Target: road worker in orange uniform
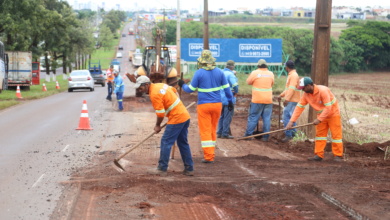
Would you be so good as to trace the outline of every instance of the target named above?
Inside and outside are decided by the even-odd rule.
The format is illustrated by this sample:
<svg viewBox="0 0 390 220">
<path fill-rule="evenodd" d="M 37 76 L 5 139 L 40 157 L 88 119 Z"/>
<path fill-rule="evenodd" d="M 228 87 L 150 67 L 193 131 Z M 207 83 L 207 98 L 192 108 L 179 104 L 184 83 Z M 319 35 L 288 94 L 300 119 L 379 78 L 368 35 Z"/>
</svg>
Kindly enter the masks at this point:
<svg viewBox="0 0 390 220">
<path fill-rule="evenodd" d="M 214 163 L 215 153 L 215 148 L 217 135 L 216 134 L 218 122 L 221 114 L 222 108 L 221 89 L 225 92 L 226 97 L 228 101 L 228 110 L 233 111 L 234 106 L 232 100 L 233 96 L 228 82 L 222 70 L 216 67 L 215 60 L 210 50 L 203 50 L 201 55 L 198 59 L 198 63 L 201 67 L 195 73 L 190 85 L 184 84 L 184 80 L 179 80 L 179 86 L 182 87 L 185 92 L 190 93 L 198 90 L 198 105 L 197 109 L 199 129 L 201 138 L 201 143 L 204 154 L 204 159 L 202 159 L 202 163 Z"/>
<path fill-rule="evenodd" d="M 258 69 L 254 70 L 249 76 L 246 81 L 248 85 L 252 85 L 252 98 L 248 117 L 247 128 L 244 136 L 250 136 L 253 134 L 254 130 L 258 123 L 260 116 L 263 121 L 263 132 L 269 132 L 271 125 L 271 120 L 273 103 L 272 98 L 272 87 L 274 84 L 274 74 L 270 71 L 268 69 L 266 61 L 263 59 L 258 60 Z M 263 135 L 261 140 L 268 143 L 269 135 Z M 249 138 L 245 140 L 250 140 L 253 138 Z"/>
<path fill-rule="evenodd" d="M 285 67 L 288 73 L 288 75 L 286 83 L 286 89 L 282 92 L 278 98 L 279 102 L 283 98 L 285 99 L 284 103 L 283 118 L 283 122 L 284 126 L 286 126 L 290 120 L 291 117 L 295 109 L 297 104 L 300 99 L 300 90 L 296 89 L 299 84 L 299 79 L 300 81 L 297 71 L 296 73 L 295 65 L 293 61 L 290 60 L 286 62 Z M 291 140 L 295 136 L 296 130 L 297 129 L 290 129 L 292 130 L 287 130 L 284 132 L 285 136 L 282 140 L 282 142 L 287 142 Z M 296 126 L 296 123 L 294 123 L 293 126 Z"/>
<path fill-rule="evenodd" d="M 111 94 L 112 96 L 113 90 L 113 83 L 115 76 L 114 77 L 114 72 L 113 65 L 110 65 L 110 67 L 106 72 L 106 78 L 107 84 L 108 94 L 106 98 L 107 100 L 111 101 L 112 99 Z"/>
<path fill-rule="evenodd" d="M 335 161 L 342 161 L 343 152 L 342 133 L 342 128 L 340 112 L 338 101 L 327 86 L 313 84 L 312 78 L 305 77 L 300 80 L 298 89 L 302 89 L 304 93 L 301 97 L 289 122 L 286 127 L 286 129 L 290 129 L 297 120 L 303 111 L 305 106 L 309 103 L 317 113 L 317 118 L 313 122 L 316 126 L 315 149 L 315 156 L 307 159 L 311 161 L 322 161 L 324 157 L 324 151 L 326 144 L 328 131 L 330 128 L 332 139 L 332 150 Z"/>
<path fill-rule="evenodd" d="M 161 124 L 165 116 L 168 120 L 166 128 L 161 140 L 160 153 L 160 157 L 157 169 L 150 172 L 149 173 L 165 176 L 167 172 L 171 148 L 176 141 L 184 164 L 184 169 L 183 174 L 185 175 L 192 176 L 194 170 L 192 156 L 187 136 L 188 134 L 188 128 L 190 124 L 190 116 L 186 108 L 183 104 L 178 95 L 176 89 L 163 83 L 155 83 L 157 84 L 150 83 L 150 79 L 145 76 L 141 76 L 136 79 L 135 87 L 140 92 L 149 94 L 152 104 L 157 116 L 156 124 L 153 130 L 158 134 L 161 130 Z"/>
</svg>

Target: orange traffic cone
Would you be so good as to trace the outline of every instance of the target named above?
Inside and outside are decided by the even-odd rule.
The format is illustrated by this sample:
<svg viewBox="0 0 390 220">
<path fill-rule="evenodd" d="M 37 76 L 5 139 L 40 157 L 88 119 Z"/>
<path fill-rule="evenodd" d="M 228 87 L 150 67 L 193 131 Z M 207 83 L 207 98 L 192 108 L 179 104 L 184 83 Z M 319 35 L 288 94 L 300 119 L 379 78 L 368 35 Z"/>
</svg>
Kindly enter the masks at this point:
<svg viewBox="0 0 390 220">
<path fill-rule="evenodd" d="M 90 123 L 88 113 L 87 104 L 85 99 L 83 102 L 83 104 L 80 119 L 78 128 L 75 130 L 92 130 L 91 126 L 90 128 Z"/>
<path fill-rule="evenodd" d="M 47 91 L 46 85 L 43 83 L 42 86 L 42 91 Z"/>
<path fill-rule="evenodd" d="M 60 89 L 60 87 L 58 81 L 56 81 L 56 89 Z"/>
<path fill-rule="evenodd" d="M 17 85 L 16 96 L 18 99 L 22 99 L 23 98 L 20 91 L 20 87 L 21 86 Z"/>
</svg>

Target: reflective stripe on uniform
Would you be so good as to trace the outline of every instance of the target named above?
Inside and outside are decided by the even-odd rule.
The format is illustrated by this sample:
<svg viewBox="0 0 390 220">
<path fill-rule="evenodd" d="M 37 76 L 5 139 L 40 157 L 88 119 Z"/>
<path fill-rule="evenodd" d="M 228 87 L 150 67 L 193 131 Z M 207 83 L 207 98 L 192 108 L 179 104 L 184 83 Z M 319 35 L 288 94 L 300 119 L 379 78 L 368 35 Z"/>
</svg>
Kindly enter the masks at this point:
<svg viewBox="0 0 390 220">
<path fill-rule="evenodd" d="M 336 101 L 336 100 L 335 96 L 334 99 L 330 102 L 324 104 L 325 106 L 329 106 L 333 105 Z"/>
<path fill-rule="evenodd" d="M 231 86 L 233 87 L 238 86 L 238 83 L 236 83 Z"/>
<path fill-rule="evenodd" d="M 222 86 L 222 89 L 231 87 L 228 85 L 230 84 L 226 84 Z"/>
<path fill-rule="evenodd" d="M 317 114 L 319 114 L 323 112 L 323 108 L 322 110 L 316 111 Z"/>
<path fill-rule="evenodd" d="M 298 102 L 297 107 L 304 108 L 305 108 L 306 105 L 303 105 L 299 103 Z"/>
<path fill-rule="evenodd" d="M 287 88 L 292 89 L 295 91 L 301 91 L 294 86 L 290 86 Z"/>
<path fill-rule="evenodd" d="M 315 137 L 315 140 L 318 141 L 325 140 L 326 142 L 327 138 L 328 137 Z"/>
<path fill-rule="evenodd" d="M 201 141 L 202 148 L 209 147 L 214 147 L 215 146 L 215 142 L 210 140 L 211 141 Z"/>
<path fill-rule="evenodd" d="M 196 91 L 198 89 L 196 88 L 195 88 L 191 85 L 189 85 L 189 87 L 192 91 Z"/>
<path fill-rule="evenodd" d="M 180 99 L 178 97 L 175 102 L 170 106 L 169 107 L 166 111 L 166 115 L 169 114 L 170 111 L 176 106 L 180 103 Z"/>
<path fill-rule="evenodd" d="M 221 87 L 216 87 L 214 88 L 204 89 L 198 88 L 198 91 L 201 92 L 212 92 L 219 91 L 223 88 Z"/>
<path fill-rule="evenodd" d="M 161 109 L 163 110 L 157 110 L 154 112 L 159 113 L 165 113 L 165 109 Z"/>
<path fill-rule="evenodd" d="M 271 91 L 272 93 L 272 88 L 266 89 L 262 89 L 254 87 L 252 87 L 252 90 L 263 92 L 267 92 Z"/>
<path fill-rule="evenodd" d="M 116 85 L 116 87 L 120 87 L 124 85 L 123 83 L 119 85 Z"/>
<path fill-rule="evenodd" d="M 124 100 L 120 99 L 116 101 L 121 102 Z"/>
<path fill-rule="evenodd" d="M 332 139 L 332 142 L 335 143 L 342 143 L 342 139 Z"/>
</svg>

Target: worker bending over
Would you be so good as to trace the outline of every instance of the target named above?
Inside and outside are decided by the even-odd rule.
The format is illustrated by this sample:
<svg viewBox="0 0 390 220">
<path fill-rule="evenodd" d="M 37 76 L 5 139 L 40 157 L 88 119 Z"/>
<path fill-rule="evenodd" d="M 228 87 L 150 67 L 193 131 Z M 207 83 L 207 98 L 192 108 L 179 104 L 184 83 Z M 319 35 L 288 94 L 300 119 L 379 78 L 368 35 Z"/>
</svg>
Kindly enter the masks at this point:
<svg viewBox="0 0 390 220">
<path fill-rule="evenodd" d="M 301 97 L 288 124 L 287 123 L 286 129 L 290 129 L 297 120 L 303 111 L 305 106 L 309 103 L 317 113 L 317 118 L 312 122 L 316 126 L 315 149 L 315 156 L 307 159 L 311 161 L 321 161 L 324 157 L 324 150 L 326 146 L 328 130 L 330 129 L 332 140 L 332 150 L 335 161 L 342 161 L 343 152 L 342 133 L 342 128 L 340 112 L 338 101 L 327 86 L 313 84 L 312 78 L 305 77 L 300 80 L 298 89 L 302 89 L 304 93 Z"/>
<path fill-rule="evenodd" d="M 167 172 L 171 148 L 176 140 L 184 165 L 184 169 L 183 174 L 185 175 L 192 176 L 194 171 L 191 151 L 188 142 L 188 128 L 190 124 L 190 116 L 186 108 L 178 96 L 176 89 L 166 84 L 160 83 L 152 84 L 147 76 L 141 76 L 136 79 L 135 88 L 138 88 L 138 91 L 149 94 L 152 104 L 157 116 L 156 124 L 153 130 L 158 134 L 161 130 L 161 124 L 165 116 L 168 120 L 166 128 L 161 140 L 160 151 L 160 157 L 157 169 L 152 173 L 164 176 L 168 173 Z"/>
<path fill-rule="evenodd" d="M 179 80 L 179 86 L 181 86 L 185 92 L 190 93 L 198 90 L 198 105 L 197 109 L 199 129 L 201 138 L 201 144 L 204 154 L 204 159 L 202 159 L 202 163 L 213 163 L 215 158 L 216 130 L 221 113 L 222 105 L 220 89 L 223 89 L 228 101 L 228 110 L 233 111 L 232 93 L 225 76 L 221 69 L 216 68 L 215 59 L 212 55 L 210 50 L 203 50 L 201 55 L 198 59 L 198 63 L 200 67 L 195 73 L 190 85 L 186 85 L 183 80 Z"/>
</svg>

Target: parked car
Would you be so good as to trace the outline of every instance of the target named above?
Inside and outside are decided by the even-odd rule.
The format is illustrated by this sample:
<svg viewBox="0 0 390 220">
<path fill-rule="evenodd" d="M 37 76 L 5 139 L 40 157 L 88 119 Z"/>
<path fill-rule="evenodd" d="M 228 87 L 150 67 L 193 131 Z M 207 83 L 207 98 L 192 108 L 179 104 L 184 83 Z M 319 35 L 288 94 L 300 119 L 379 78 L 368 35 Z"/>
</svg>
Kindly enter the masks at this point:
<svg viewBox="0 0 390 220">
<path fill-rule="evenodd" d="M 119 51 L 116 55 L 117 58 L 122 58 L 122 53 L 120 52 Z"/>
<path fill-rule="evenodd" d="M 122 37 L 126 37 L 126 34 L 122 34 Z"/>
<path fill-rule="evenodd" d="M 90 91 L 94 91 L 94 80 L 89 71 L 90 70 L 75 70 L 71 72 L 69 77 L 68 80 L 68 92 L 73 92 L 74 89 L 89 89 Z"/>
<path fill-rule="evenodd" d="M 118 48 L 118 50 L 123 50 L 123 46 L 121 45 L 119 45 Z"/>
</svg>

